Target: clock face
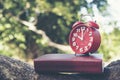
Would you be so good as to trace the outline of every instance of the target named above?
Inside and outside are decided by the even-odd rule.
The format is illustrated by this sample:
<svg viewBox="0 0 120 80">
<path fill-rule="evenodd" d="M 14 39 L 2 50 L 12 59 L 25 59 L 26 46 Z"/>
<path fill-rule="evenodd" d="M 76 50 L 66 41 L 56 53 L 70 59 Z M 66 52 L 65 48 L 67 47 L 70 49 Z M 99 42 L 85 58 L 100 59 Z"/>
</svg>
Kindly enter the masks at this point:
<svg viewBox="0 0 120 80">
<path fill-rule="evenodd" d="M 87 27 L 83 25 L 81 26 L 80 26 L 73 28 L 70 34 L 69 39 L 69 43 L 74 52 L 80 54 L 85 54 L 91 52 L 92 49 L 91 49 L 93 45 L 94 39 L 94 35 L 93 31 L 94 33 L 93 28 Z"/>
</svg>

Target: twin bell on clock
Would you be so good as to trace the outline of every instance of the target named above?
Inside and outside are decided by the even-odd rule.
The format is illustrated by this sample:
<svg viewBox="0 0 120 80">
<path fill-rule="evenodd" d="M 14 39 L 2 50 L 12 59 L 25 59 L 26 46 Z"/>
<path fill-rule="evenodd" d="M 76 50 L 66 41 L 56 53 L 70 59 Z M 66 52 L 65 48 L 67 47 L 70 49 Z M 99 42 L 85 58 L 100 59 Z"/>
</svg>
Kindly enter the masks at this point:
<svg viewBox="0 0 120 80">
<path fill-rule="evenodd" d="M 96 52 L 100 45 L 101 41 L 101 39 L 99 31 L 98 32 L 99 26 L 96 22 L 92 21 L 84 22 L 86 23 L 79 21 L 78 21 L 74 23 L 72 27 L 72 29 L 69 36 L 69 43 L 72 49 L 75 53 L 76 54 L 85 55 Z"/>
</svg>

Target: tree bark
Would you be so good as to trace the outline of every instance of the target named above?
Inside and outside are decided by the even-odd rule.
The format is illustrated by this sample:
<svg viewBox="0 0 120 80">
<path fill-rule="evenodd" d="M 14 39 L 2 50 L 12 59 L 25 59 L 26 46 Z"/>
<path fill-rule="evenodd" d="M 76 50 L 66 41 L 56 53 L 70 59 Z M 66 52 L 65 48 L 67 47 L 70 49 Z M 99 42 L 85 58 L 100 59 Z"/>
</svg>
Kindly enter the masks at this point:
<svg viewBox="0 0 120 80">
<path fill-rule="evenodd" d="M 37 74 L 34 69 L 34 67 L 26 63 L 22 62 L 18 60 L 13 59 L 5 56 L 1 56 L 0 54 L 0 80 L 120 80 L 120 60 L 116 61 L 113 62 L 108 65 L 109 66 L 104 67 L 104 72 L 100 74 L 81 74 L 83 73 L 77 74 L 67 74 L 53 73 L 49 73 L 45 74 L 47 73 L 42 74 L 41 72 L 41 74 Z"/>
</svg>

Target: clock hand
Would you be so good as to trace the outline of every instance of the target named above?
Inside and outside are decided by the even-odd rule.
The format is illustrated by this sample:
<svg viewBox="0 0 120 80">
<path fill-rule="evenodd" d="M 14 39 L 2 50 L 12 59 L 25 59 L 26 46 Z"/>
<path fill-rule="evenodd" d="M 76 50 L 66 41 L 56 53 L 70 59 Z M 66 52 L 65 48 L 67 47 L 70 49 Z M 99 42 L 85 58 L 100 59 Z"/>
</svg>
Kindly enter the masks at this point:
<svg viewBox="0 0 120 80">
<path fill-rule="evenodd" d="M 83 38 L 79 36 L 77 37 L 81 40 L 83 40 Z"/>
<path fill-rule="evenodd" d="M 78 37 L 82 42 L 84 35 L 84 30 L 81 30 L 81 38 L 79 35 Z"/>
<path fill-rule="evenodd" d="M 85 27 L 81 27 L 81 36 L 78 36 L 78 38 L 82 41 L 83 40 Z"/>
<path fill-rule="evenodd" d="M 82 29 L 81 35 L 82 41 L 83 39 L 83 35 L 84 37 L 83 31 Z"/>
<path fill-rule="evenodd" d="M 84 33 L 85 27 L 84 26 L 81 30 L 81 37 L 83 41 Z"/>
</svg>

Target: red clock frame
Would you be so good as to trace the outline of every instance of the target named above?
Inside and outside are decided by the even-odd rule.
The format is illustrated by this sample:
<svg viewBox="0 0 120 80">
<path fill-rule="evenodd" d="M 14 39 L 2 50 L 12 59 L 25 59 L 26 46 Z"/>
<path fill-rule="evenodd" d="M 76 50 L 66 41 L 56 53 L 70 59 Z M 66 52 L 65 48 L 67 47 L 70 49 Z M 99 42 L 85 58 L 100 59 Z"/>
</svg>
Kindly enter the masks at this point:
<svg viewBox="0 0 120 80">
<path fill-rule="evenodd" d="M 69 36 L 69 43 L 72 49 L 75 53 L 76 54 L 85 54 L 92 53 L 96 52 L 100 45 L 101 41 L 100 33 L 99 32 L 96 27 L 99 27 L 97 26 L 99 25 L 95 26 L 96 23 L 92 22 L 91 25 L 89 21 L 88 23 L 79 22 L 80 21 L 76 22 L 77 23 L 73 24 L 72 29 Z M 92 28 L 92 23 L 94 23 L 93 26 Z"/>
</svg>

